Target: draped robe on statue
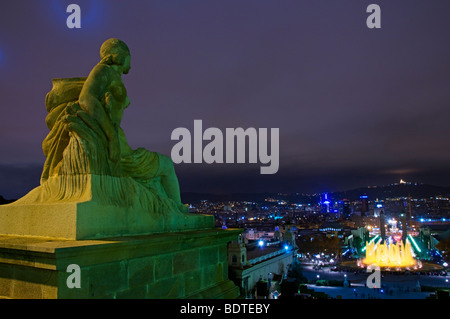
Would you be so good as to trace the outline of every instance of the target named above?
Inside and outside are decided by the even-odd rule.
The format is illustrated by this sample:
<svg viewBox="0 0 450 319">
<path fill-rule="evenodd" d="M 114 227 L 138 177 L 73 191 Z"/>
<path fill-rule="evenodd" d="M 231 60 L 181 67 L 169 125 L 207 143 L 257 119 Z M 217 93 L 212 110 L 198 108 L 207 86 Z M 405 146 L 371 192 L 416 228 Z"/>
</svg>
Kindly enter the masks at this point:
<svg viewBox="0 0 450 319">
<path fill-rule="evenodd" d="M 50 131 L 43 143 L 43 152 L 46 157 L 41 178 L 41 189 L 31 193 L 18 201 L 34 201 L 43 202 L 64 200 L 69 201 L 78 201 L 86 197 L 108 204 L 131 206 L 135 205 L 158 212 L 170 210 L 185 211 L 185 208 L 172 201 L 166 194 L 157 175 L 159 164 L 159 154 L 142 148 L 134 149 L 131 154 L 121 156 L 119 165 L 115 165 L 108 156 L 107 139 L 105 134 L 95 119 L 81 109 L 78 102 L 78 98 L 86 78 L 53 79 L 53 89 L 47 94 L 45 103 L 48 114 L 46 118 L 46 123 Z M 88 183 L 92 183 L 91 190 Z M 88 190 L 93 193 L 86 194 Z"/>
</svg>

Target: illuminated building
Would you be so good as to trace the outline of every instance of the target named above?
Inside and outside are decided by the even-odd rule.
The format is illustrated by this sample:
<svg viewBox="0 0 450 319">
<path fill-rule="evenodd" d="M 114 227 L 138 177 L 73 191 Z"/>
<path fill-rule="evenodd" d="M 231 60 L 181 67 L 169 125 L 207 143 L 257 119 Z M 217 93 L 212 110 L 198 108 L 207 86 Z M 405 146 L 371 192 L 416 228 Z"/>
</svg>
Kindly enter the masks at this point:
<svg viewBox="0 0 450 319">
<path fill-rule="evenodd" d="M 321 212 L 324 213 L 329 213 L 330 211 L 330 206 L 331 202 L 328 198 L 328 194 L 326 192 L 323 196 L 323 200 L 322 198 L 320 203 L 321 207 Z"/>
<path fill-rule="evenodd" d="M 379 225 L 381 238 L 382 242 L 385 242 L 386 237 L 385 230 L 385 220 L 384 211 L 382 210 L 381 209 L 379 217 L 380 223 Z"/>
<path fill-rule="evenodd" d="M 369 210 L 368 200 L 368 196 L 366 195 L 362 195 L 360 196 L 361 208 L 361 216 L 365 216 L 366 214 Z"/>
<path fill-rule="evenodd" d="M 240 287 L 242 295 L 247 296 L 250 294 L 260 280 L 269 281 L 275 276 L 279 277 L 287 273 L 290 265 L 294 259 L 297 249 L 294 238 L 288 229 L 283 234 L 283 241 L 279 241 L 279 245 L 266 245 L 265 240 L 258 240 L 255 248 L 251 249 L 245 242 L 245 237 L 239 236 L 238 240 L 229 243 L 228 252 L 229 277 L 236 285 Z"/>
<path fill-rule="evenodd" d="M 350 202 L 348 199 L 344 199 L 340 202 L 341 206 L 341 208 L 342 216 L 340 216 L 344 219 L 349 219 L 351 216 L 351 211 Z"/>
</svg>

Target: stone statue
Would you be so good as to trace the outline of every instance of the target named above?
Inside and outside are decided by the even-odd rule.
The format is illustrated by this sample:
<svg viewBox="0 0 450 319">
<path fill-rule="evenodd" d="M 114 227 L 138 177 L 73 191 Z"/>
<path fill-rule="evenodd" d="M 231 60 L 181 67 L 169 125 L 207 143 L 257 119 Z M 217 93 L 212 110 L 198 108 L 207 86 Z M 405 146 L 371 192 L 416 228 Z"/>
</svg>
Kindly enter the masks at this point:
<svg viewBox="0 0 450 319">
<path fill-rule="evenodd" d="M 178 180 L 171 159 L 164 155 L 148 151 L 141 147 L 133 151 L 128 144 L 124 132 L 120 126 L 124 109 L 128 107 L 130 103 L 121 76 L 128 73 L 130 69 L 130 53 L 126 44 L 118 39 L 109 39 L 102 44 L 100 51 L 101 61 L 94 67 L 87 78 L 61 79 L 54 80 L 54 89 L 47 95 L 46 106 L 49 113 L 46 120 L 47 124 L 51 131 L 43 143 L 43 149 L 47 159 L 44 165 L 41 181 L 45 182 L 49 176 L 62 175 L 91 174 L 132 177 L 136 181 L 151 190 L 157 190 L 150 181 L 154 178 L 159 177 L 164 194 L 178 205 L 180 209 L 185 210 L 181 202 Z M 75 99 L 80 88 L 79 96 Z"/>
<path fill-rule="evenodd" d="M 141 148 L 134 150 L 128 145 L 124 132 L 120 126 L 124 110 L 131 104 L 121 77 L 130 71 L 130 51 L 123 41 L 114 38 L 104 41 L 100 50 L 101 61 L 93 68 L 87 78 L 53 79 L 53 89 L 46 96 L 45 104 L 48 112 L 46 123 L 50 131 L 42 145 L 46 158 L 41 177 L 41 185 L 14 203 L 0 208 L 0 222 L 5 222 L 0 227 L 0 234 L 3 227 L 9 231 L 17 228 L 14 233 L 25 231 L 20 223 L 30 223 L 26 228 L 40 236 L 46 236 L 47 232 L 52 236 L 72 238 L 96 238 L 114 235 L 128 235 L 213 227 L 214 220 L 205 216 L 194 216 L 187 214 L 187 207 L 181 203 L 179 186 L 172 161 L 169 157 Z M 76 219 L 74 226 L 69 230 L 47 230 L 42 227 L 48 227 L 38 216 L 48 220 L 49 213 L 62 220 L 61 210 L 67 213 L 67 219 Z M 1 214 L 6 209 L 14 210 L 15 218 L 10 220 L 9 214 Z M 37 222 L 27 219 L 28 212 L 32 213 Z M 53 227 L 59 228 L 55 218 Z"/>
<path fill-rule="evenodd" d="M 241 230 L 223 230 L 214 228 L 214 215 L 188 214 L 181 202 L 178 181 L 170 158 L 141 148 L 134 150 L 129 146 L 120 125 L 124 109 L 130 104 L 121 76 L 130 70 L 130 53 L 125 43 L 117 39 L 110 39 L 103 43 L 100 52 L 101 60 L 92 70 L 87 78 L 53 79 L 53 89 L 47 94 L 45 104 L 48 112 L 46 123 L 50 131 L 43 142 L 43 150 L 46 157 L 39 186 L 15 202 L 0 206 L 0 298 L 58 298 L 65 299 L 116 298 L 166 298 L 221 298 L 232 299 L 239 297 L 239 288 L 228 278 L 227 257 L 227 244 L 240 234 Z M 166 267 L 163 276 L 157 274 L 160 267 Z"/>
</svg>

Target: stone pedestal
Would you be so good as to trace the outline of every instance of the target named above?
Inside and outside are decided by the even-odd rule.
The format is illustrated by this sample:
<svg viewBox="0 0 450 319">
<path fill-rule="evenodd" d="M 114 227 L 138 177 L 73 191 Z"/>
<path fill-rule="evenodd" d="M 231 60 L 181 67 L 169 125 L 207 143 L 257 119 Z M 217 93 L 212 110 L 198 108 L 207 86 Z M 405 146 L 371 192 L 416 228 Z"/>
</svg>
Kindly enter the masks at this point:
<svg viewBox="0 0 450 319">
<path fill-rule="evenodd" d="M 241 230 L 205 229 L 188 231 L 92 240 L 61 240 L 45 238 L 5 235 L 0 235 L 0 298 L 163 298 L 167 299 L 182 298 L 237 298 L 240 290 L 228 278 L 227 243 L 238 236 Z M 67 279 L 75 273 L 68 272 L 68 265 L 79 265 L 80 288 L 68 288 Z"/>
<path fill-rule="evenodd" d="M 131 178 L 86 174 L 82 175 L 52 177 L 20 199 L 10 204 L 0 206 L 0 234 L 33 237 L 43 237 L 59 239 L 96 239 L 123 236 L 148 235 L 149 234 L 214 228 L 214 217 L 209 215 L 191 214 L 179 211 L 170 200 L 149 191 Z M 157 185 L 159 179 L 155 179 Z"/>
<path fill-rule="evenodd" d="M 214 216 L 184 213 L 174 203 L 158 193 L 158 187 L 152 192 L 130 178 L 88 174 L 52 177 L 20 199 L 13 203 L 0 206 L 0 298 L 176 298 L 236 298 L 240 291 L 228 278 L 227 243 L 236 239 L 240 231 L 214 229 Z M 79 269 L 81 286 L 72 288 L 67 285 L 67 280 L 72 273 L 71 264 Z"/>
<path fill-rule="evenodd" d="M 99 204 L 93 201 L 86 202 L 70 202 L 30 204 L 14 203 L 0 206 L 0 234 L 34 237 L 43 237 L 59 239 L 95 239 L 119 236 L 129 236 L 176 231 L 204 229 L 210 229 L 214 227 L 214 216 L 184 213 L 169 213 L 165 215 L 152 213 L 146 210 L 141 210 L 130 207 L 120 207 L 111 205 Z"/>
</svg>

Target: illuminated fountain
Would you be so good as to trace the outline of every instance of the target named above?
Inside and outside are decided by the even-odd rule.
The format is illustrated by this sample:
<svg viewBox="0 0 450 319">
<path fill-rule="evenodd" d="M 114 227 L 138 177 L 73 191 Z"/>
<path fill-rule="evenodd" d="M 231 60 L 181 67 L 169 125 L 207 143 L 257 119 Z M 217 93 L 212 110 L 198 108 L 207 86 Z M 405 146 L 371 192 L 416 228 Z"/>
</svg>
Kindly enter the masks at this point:
<svg viewBox="0 0 450 319">
<path fill-rule="evenodd" d="M 387 243 L 380 244 L 381 239 L 377 244 L 373 241 L 366 244 L 366 257 L 361 261 L 365 265 L 376 265 L 380 267 L 387 268 L 410 268 L 408 267 L 416 268 L 420 265 L 413 256 L 411 244 L 408 239 L 404 245 L 402 241 L 400 241 L 396 244 L 385 244 Z"/>
</svg>

